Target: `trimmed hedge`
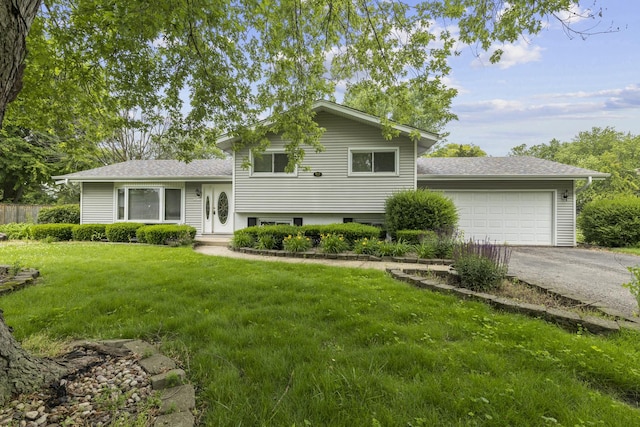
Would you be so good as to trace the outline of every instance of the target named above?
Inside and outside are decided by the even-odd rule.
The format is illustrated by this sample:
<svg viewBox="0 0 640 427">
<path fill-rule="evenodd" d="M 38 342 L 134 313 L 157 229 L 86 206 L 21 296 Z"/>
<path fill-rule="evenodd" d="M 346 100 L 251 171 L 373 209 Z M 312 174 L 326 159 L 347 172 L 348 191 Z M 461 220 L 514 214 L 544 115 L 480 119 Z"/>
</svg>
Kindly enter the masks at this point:
<svg viewBox="0 0 640 427">
<path fill-rule="evenodd" d="M 136 234 L 138 242 L 158 245 L 162 245 L 172 243 L 180 244 L 185 243 L 191 243 L 196 234 L 196 228 L 186 225 L 159 224 L 157 225 L 149 225 L 138 228 Z"/>
<path fill-rule="evenodd" d="M 51 238 L 57 241 L 67 241 L 72 240 L 73 229 L 76 224 L 57 224 L 38 224 L 30 226 L 30 238 L 37 240 L 43 240 Z"/>
<path fill-rule="evenodd" d="M 69 204 L 67 205 L 63 205 L 43 208 L 38 212 L 37 221 L 40 224 L 50 224 L 54 223 L 73 224 L 80 224 L 80 206 L 75 204 Z"/>
<path fill-rule="evenodd" d="M 108 224 L 105 229 L 105 233 L 107 238 L 110 242 L 129 242 L 136 238 L 136 232 L 139 228 L 145 225 L 141 223 L 124 222 L 118 223 Z"/>
<path fill-rule="evenodd" d="M 577 223 L 582 232 L 586 242 L 608 247 L 620 247 L 636 245 L 640 243 L 640 198 L 626 196 L 613 199 L 603 199 L 590 202 L 585 205 L 577 219 Z"/>
<path fill-rule="evenodd" d="M 443 232 L 453 233 L 457 225 L 458 217 L 457 210 L 452 200 L 440 193 L 422 189 L 416 190 L 406 190 L 395 193 L 385 201 L 385 224 L 389 233 L 395 238 L 398 230 L 437 230 Z"/>
<path fill-rule="evenodd" d="M 238 244 L 248 242 L 267 244 L 274 249 L 283 249 L 282 241 L 290 235 L 295 236 L 299 232 L 310 238 L 315 246 L 319 244 L 322 235 L 331 234 L 342 235 L 348 241 L 350 246 L 357 240 L 365 238 L 373 240 L 379 238 L 382 232 L 380 228 L 373 226 L 365 225 L 357 223 L 336 223 L 338 224 L 296 226 L 286 225 L 252 226 L 234 232 L 234 248 Z"/>
<path fill-rule="evenodd" d="M 72 234 L 73 240 L 80 241 L 97 241 L 102 239 L 106 237 L 106 224 L 82 224 L 74 226 Z"/>
</svg>

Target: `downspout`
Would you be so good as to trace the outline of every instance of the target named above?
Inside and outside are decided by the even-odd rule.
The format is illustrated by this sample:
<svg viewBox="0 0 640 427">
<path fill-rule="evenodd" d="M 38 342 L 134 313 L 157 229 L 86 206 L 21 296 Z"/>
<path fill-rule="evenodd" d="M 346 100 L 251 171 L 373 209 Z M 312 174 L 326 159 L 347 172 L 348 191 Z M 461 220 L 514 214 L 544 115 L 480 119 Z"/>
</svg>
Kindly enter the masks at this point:
<svg viewBox="0 0 640 427">
<path fill-rule="evenodd" d="M 586 184 L 575 190 L 575 194 L 579 194 L 581 192 L 585 190 L 592 185 L 592 180 L 593 182 L 592 176 L 588 176 Z"/>
</svg>

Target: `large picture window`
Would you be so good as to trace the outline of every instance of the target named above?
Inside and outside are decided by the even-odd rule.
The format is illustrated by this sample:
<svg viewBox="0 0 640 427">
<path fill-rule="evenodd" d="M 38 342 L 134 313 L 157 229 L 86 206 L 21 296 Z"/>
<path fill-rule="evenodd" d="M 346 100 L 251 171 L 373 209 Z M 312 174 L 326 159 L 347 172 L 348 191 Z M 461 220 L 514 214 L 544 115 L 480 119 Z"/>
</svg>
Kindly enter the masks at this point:
<svg viewBox="0 0 640 427">
<path fill-rule="evenodd" d="M 158 222 L 180 222 L 182 219 L 182 189 L 154 187 L 155 188 L 119 188 L 117 191 L 117 219 L 123 221 Z"/>
<path fill-rule="evenodd" d="M 350 150 L 350 173 L 355 175 L 364 174 L 397 174 L 398 170 L 398 153 L 397 149 L 377 150 Z"/>
<path fill-rule="evenodd" d="M 286 174 L 286 167 L 288 163 L 288 155 L 283 152 L 264 152 L 253 156 L 253 174 L 263 175 L 264 174 Z"/>
</svg>

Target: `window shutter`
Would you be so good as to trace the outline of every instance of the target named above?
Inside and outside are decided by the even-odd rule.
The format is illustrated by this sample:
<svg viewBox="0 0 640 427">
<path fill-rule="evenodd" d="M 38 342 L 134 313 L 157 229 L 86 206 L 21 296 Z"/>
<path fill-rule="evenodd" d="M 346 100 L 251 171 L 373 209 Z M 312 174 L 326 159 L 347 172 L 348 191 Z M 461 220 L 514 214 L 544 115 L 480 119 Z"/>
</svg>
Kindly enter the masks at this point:
<svg viewBox="0 0 640 427">
<path fill-rule="evenodd" d="M 293 220 L 294 225 L 297 226 L 302 226 L 303 224 L 303 218 L 299 217 L 294 217 Z"/>
</svg>

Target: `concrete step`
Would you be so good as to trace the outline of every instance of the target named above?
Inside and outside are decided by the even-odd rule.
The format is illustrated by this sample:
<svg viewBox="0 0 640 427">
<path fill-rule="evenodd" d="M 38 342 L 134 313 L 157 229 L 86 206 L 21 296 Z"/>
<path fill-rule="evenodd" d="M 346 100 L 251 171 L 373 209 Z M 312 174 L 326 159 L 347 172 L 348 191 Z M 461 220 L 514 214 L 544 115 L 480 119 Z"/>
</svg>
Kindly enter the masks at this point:
<svg viewBox="0 0 640 427">
<path fill-rule="evenodd" d="M 200 236 L 196 236 L 195 241 L 200 244 L 206 246 L 223 246 L 225 247 L 229 245 L 233 236 L 231 235 L 204 235 Z"/>
</svg>

